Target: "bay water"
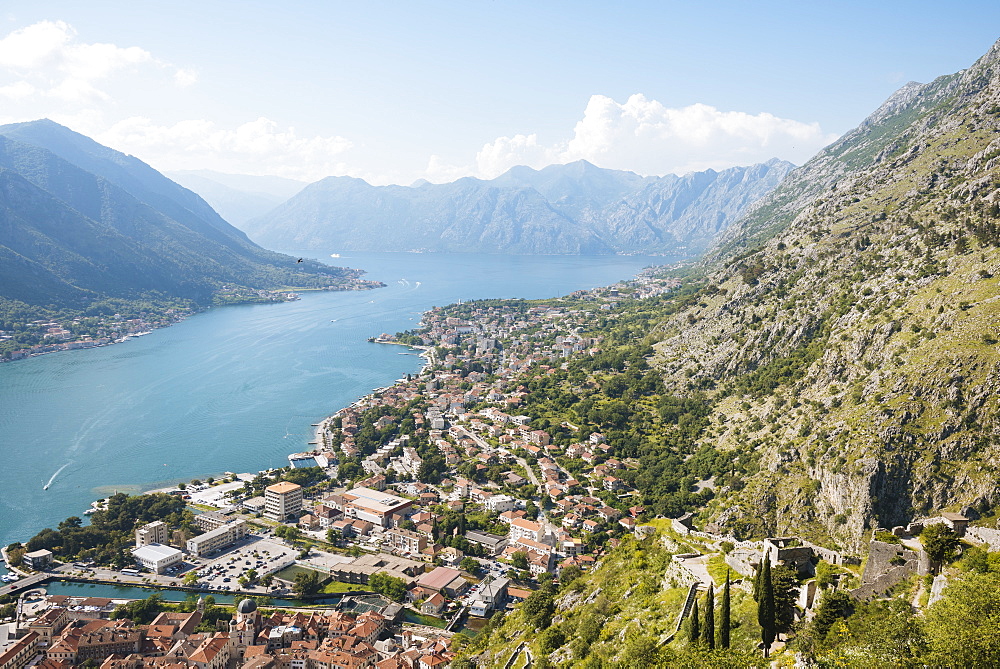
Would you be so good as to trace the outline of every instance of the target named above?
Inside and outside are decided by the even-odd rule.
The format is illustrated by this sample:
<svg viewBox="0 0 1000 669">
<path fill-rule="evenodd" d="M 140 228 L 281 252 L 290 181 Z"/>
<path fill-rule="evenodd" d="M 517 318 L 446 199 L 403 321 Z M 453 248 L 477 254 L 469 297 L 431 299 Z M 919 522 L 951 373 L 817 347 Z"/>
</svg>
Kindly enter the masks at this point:
<svg viewBox="0 0 1000 669">
<path fill-rule="evenodd" d="M 301 300 L 281 304 L 233 306 L 209 310 L 177 324 L 113 346 L 51 354 L 0 365 L 0 542 L 22 541 L 72 515 L 81 515 L 93 500 L 121 491 L 133 493 L 230 471 L 240 473 L 287 465 L 287 454 L 309 449 L 314 424 L 366 394 L 420 369 L 422 360 L 402 347 L 369 343 L 367 337 L 415 328 L 425 310 L 463 300 L 487 298 L 546 298 L 631 278 L 644 267 L 672 262 L 671 258 L 628 256 L 589 257 L 444 254 L 353 253 L 337 258 L 316 258 L 326 263 L 366 269 L 368 278 L 386 282 L 387 288 L 353 292 L 303 292 Z M 315 257 L 315 253 L 287 251 L 295 256 Z"/>
</svg>

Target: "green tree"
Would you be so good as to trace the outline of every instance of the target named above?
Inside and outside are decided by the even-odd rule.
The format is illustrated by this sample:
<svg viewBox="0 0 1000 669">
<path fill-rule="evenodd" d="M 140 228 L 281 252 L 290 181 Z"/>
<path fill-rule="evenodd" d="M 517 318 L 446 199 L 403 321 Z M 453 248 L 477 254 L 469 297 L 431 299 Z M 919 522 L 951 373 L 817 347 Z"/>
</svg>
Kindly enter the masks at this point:
<svg viewBox="0 0 1000 669">
<path fill-rule="evenodd" d="M 159 593 L 155 593 L 147 598 L 142 600 L 136 600 L 117 606 L 112 613 L 112 619 L 128 619 L 132 620 L 137 624 L 149 624 L 160 613 L 167 609 L 168 605 L 163 601 L 163 597 Z"/>
<path fill-rule="evenodd" d="M 528 569 L 528 557 L 526 551 L 517 551 L 511 555 L 512 565 L 517 569 L 523 571 Z"/>
<path fill-rule="evenodd" d="M 474 575 L 480 568 L 480 563 L 474 558 L 470 556 L 465 556 L 461 561 L 459 565 L 461 569 Z"/>
<path fill-rule="evenodd" d="M 695 644 L 699 642 L 701 634 L 699 615 L 699 610 L 697 597 L 695 597 L 690 614 L 688 633 L 688 638 L 690 643 Z"/>
<path fill-rule="evenodd" d="M 549 626 L 554 609 L 552 592 L 546 588 L 540 588 L 532 593 L 522 604 L 520 608 L 522 614 L 526 622 L 534 628 L 544 629 Z"/>
<path fill-rule="evenodd" d="M 777 566 L 771 570 L 771 579 L 774 602 L 774 613 L 776 629 L 781 630 L 788 629 L 792 624 L 796 598 L 798 591 L 798 581 L 797 572 L 794 568 L 786 566 Z"/>
<path fill-rule="evenodd" d="M 710 650 L 715 648 L 715 629 L 714 614 L 715 604 L 713 584 L 710 582 L 706 596 L 705 611 L 705 629 L 703 635 L 707 646 Z"/>
<path fill-rule="evenodd" d="M 731 615 L 730 584 L 730 574 L 728 569 L 720 606 L 719 644 L 722 649 L 729 649 L 730 645 Z"/>
<path fill-rule="evenodd" d="M 308 570 L 297 573 L 294 578 L 293 591 L 299 596 L 316 595 L 322 589 L 322 584 L 317 572 L 311 570 Z"/>
<path fill-rule="evenodd" d="M 952 581 L 943 593 L 943 597 L 928 608 L 925 618 L 925 628 L 930 641 L 932 665 L 963 667 L 979 667 L 1000 666 L 1000 574 L 990 573 L 970 573 L 960 579 Z"/>
<path fill-rule="evenodd" d="M 776 627 L 774 594 L 771 576 L 771 568 L 769 555 L 766 555 L 761 569 L 760 584 L 760 593 L 758 601 L 758 622 L 761 628 L 761 639 L 763 644 L 765 657 L 769 657 L 769 650 L 776 636 Z"/>
<path fill-rule="evenodd" d="M 564 633 L 557 624 L 549 627 L 538 636 L 539 650 L 542 654 L 549 654 L 561 647 L 565 643 L 566 637 Z"/>
<path fill-rule="evenodd" d="M 370 589 L 395 601 L 402 601 L 406 593 L 406 583 L 403 579 L 396 577 L 384 572 L 377 572 L 369 578 L 369 584 Z"/>
<path fill-rule="evenodd" d="M 925 528 L 920 535 L 920 539 L 929 558 L 936 563 L 940 563 L 952 560 L 959 545 L 959 539 L 953 530 L 942 523 L 936 523 Z"/>
<path fill-rule="evenodd" d="M 560 587 L 565 588 L 576 579 L 582 575 L 583 573 L 582 569 L 576 565 L 569 565 L 561 570 L 559 574 Z"/>
<path fill-rule="evenodd" d="M 821 643 L 831 628 L 837 620 L 845 618 L 849 615 L 852 609 L 852 600 L 845 592 L 833 591 L 825 593 L 817 608 L 815 617 L 812 622 L 812 633 L 817 643 Z"/>
</svg>

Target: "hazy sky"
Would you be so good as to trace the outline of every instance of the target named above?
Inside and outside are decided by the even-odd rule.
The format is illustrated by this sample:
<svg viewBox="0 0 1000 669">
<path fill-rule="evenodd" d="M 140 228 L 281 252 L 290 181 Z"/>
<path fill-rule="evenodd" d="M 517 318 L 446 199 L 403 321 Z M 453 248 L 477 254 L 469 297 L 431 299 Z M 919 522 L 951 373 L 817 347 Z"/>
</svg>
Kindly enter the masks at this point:
<svg viewBox="0 0 1000 669">
<path fill-rule="evenodd" d="M 671 2 L 419 1 L 189 1 L 16 0 L 0 6 L 0 123 L 50 118 L 164 170 L 208 168 L 235 173 L 278 175 L 312 181 L 328 175 L 352 175 L 377 183 L 409 183 L 420 177 L 442 182 L 469 175 L 490 178 L 518 163 L 536 167 L 584 158 L 600 166 L 656 174 L 749 164 L 777 156 L 801 164 L 820 148 L 861 121 L 898 87 L 910 80 L 924 81 L 968 67 L 1000 37 L 1000 2 Z"/>
</svg>

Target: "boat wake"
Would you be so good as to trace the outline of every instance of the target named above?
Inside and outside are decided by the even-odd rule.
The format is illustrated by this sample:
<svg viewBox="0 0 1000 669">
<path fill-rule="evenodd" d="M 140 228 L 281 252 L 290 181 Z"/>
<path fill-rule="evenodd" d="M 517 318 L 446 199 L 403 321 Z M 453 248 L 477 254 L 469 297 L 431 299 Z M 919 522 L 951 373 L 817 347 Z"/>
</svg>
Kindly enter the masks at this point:
<svg viewBox="0 0 1000 669">
<path fill-rule="evenodd" d="M 48 482 L 44 485 L 43 490 L 47 490 L 52 484 L 58 475 L 72 463 L 67 462 L 54 473 L 50 478 Z"/>
</svg>

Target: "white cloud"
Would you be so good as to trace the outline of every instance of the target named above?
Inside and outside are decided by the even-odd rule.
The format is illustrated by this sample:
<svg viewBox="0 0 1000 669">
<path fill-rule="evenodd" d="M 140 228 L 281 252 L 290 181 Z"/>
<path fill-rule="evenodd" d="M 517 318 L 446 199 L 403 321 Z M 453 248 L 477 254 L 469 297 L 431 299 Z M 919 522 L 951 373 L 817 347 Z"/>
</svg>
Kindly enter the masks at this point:
<svg viewBox="0 0 1000 669">
<path fill-rule="evenodd" d="M 14 101 L 18 101 L 28 99 L 35 95 L 36 91 L 35 87 L 28 83 L 23 81 L 19 81 L 6 86 L 0 86 L 0 96 Z"/>
<path fill-rule="evenodd" d="M 708 105 L 696 104 L 681 108 L 670 108 L 636 93 L 623 104 L 603 95 L 592 96 L 580 121 L 575 124 L 572 138 L 565 142 L 548 145 L 539 144 L 535 134 L 501 137 L 483 146 L 476 156 L 477 173 L 484 178 L 491 178 L 518 164 L 536 167 L 585 159 L 602 167 L 634 171 L 646 175 L 679 174 L 711 168 L 723 169 L 736 165 L 747 165 L 778 157 L 800 164 L 837 137 L 823 132 L 818 124 L 780 118 L 765 112 L 757 114 L 719 110 Z"/>
<path fill-rule="evenodd" d="M 166 62 L 154 58 L 148 51 L 136 46 L 124 47 L 106 43 L 87 43 L 79 41 L 73 27 L 62 21 L 42 21 L 9 33 L 0 40 L 0 84 L 6 83 L 0 90 L 25 91 L 30 85 L 33 95 L 76 104 L 110 99 L 102 85 L 116 75 L 143 67 L 150 67 L 163 71 L 172 72 L 177 86 L 191 85 L 197 76 L 189 70 L 179 69 Z"/>
<path fill-rule="evenodd" d="M 184 88 L 192 85 L 198 81 L 198 73 L 189 69 L 178 69 L 174 75 L 174 81 L 177 86 Z"/>
<path fill-rule="evenodd" d="M 465 176 L 469 176 L 472 170 L 468 165 L 456 165 L 448 163 L 444 159 L 437 155 L 432 155 L 429 160 L 427 167 L 422 178 L 433 183 L 446 183 L 454 181 Z"/>
<path fill-rule="evenodd" d="M 280 129 L 274 121 L 262 117 L 234 128 L 223 128 L 208 120 L 188 120 L 169 125 L 158 125 L 146 117 L 133 117 L 114 124 L 108 130 L 95 134 L 95 139 L 118 150 L 142 157 L 161 170 L 204 168 L 227 172 L 273 175 L 312 181 L 326 176 L 347 174 L 349 170 L 343 161 L 343 154 L 352 147 L 352 142 L 340 136 L 300 137 L 293 128 Z"/>
</svg>

